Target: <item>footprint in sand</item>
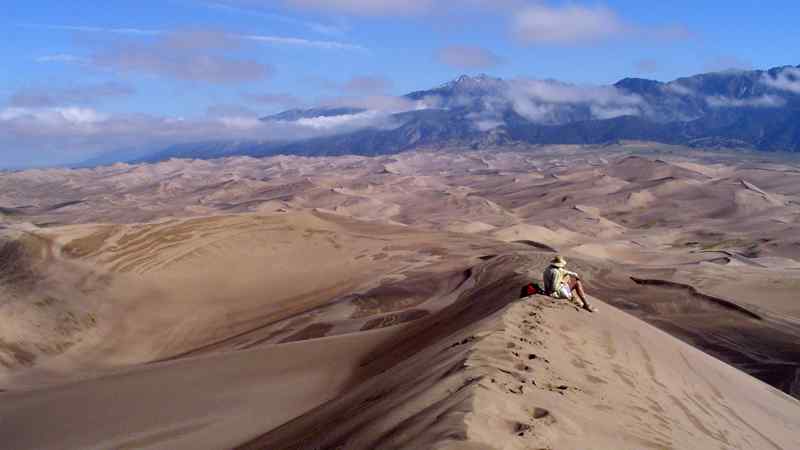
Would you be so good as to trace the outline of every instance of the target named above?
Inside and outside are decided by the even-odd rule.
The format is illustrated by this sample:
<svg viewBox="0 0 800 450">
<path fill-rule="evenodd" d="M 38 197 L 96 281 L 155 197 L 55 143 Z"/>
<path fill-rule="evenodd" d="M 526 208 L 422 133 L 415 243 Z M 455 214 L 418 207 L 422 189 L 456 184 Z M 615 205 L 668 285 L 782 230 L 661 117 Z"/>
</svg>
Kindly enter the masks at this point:
<svg viewBox="0 0 800 450">
<path fill-rule="evenodd" d="M 546 417 L 550 415 L 550 414 L 549 410 L 543 408 L 537 407 L 535 407 L 533 411 L 532 415 L 534 419 L 541 419 Z"/>
</svg>

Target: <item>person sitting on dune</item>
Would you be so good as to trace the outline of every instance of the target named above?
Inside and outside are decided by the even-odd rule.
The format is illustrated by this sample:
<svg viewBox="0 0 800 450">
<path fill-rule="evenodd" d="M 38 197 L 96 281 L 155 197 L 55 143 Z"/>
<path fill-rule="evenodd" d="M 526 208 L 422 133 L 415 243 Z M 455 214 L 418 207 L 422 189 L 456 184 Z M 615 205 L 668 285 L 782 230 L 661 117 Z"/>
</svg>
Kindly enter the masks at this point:
<svg viewBox="0 0 800 450">
<path fill-rule="evenodd" d="M 543 276 L 545 293 L 554 298 L 566 299 L 571 301 L 575 301 L 575 293 L 580 301 L 580 306 L 587 311 L 594 312 L 595 310 L 588 302 L 580 278 L 577 273 L 566 270 L 567 261 L 559 255 L 552 259 L 550 264 L 544 271 Z"/>
</svg>

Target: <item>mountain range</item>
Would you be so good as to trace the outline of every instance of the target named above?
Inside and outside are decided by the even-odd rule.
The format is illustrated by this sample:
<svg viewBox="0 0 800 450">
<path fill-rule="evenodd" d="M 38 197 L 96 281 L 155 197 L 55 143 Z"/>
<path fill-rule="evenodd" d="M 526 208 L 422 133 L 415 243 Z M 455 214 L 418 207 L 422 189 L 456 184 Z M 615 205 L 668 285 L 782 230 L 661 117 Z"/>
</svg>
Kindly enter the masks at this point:
<svg viewBox="0 0 800 450">
<path fill-rule="evenodd" d="M 194 158 L 205 159 L 237 155 L 260 157 L 281 154 L 316 156 L 349 154 L 368 155 L 388 154 L 423 147 L 463 146 L 469 148 L 484 148 L 520 144 L 604 144 L 627 140 L 640 140 L 700 147 L 723 147 L 796 152 L 800 151 L 800 66 L 783 66 L 765 70 L 733 70 L 701 74 L 666 82 L 637 78 L 625 78 L 612 85 L 582 86 L 551 80 L 515 79 L 506 80 L 485 75 L 463 76 L 433 89 L 412 92 L 395 99 L 393 109 L 368 108 L 356 105 L 325 106 L 308 109 L 294 109 L 261 118 L 263 125 L 312 123 L 321 119 L 345 123 L 354 118 L 363 118 L 371 114 L 382 119 L 374 124 L 367 122 L 359 128 L 296 140 L 241 139 L 183 143 L 128 160 L 132 162 L 152 162 L 174 158 Z"/>
</svg>

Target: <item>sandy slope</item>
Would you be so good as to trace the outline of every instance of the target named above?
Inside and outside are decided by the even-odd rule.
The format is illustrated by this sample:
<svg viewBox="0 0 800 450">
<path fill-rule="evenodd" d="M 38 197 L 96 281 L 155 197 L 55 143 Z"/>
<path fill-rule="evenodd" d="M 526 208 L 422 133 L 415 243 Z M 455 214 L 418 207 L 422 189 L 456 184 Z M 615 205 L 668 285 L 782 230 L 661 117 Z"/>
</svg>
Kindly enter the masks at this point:
<svg viewBox="0 0 800 450">
<path fill-rule="evenodd" d="M 399 324 L 425 315 L 448 303 L 448 294 L 463 281 L 463 266 L 480 255 L 492 253 L 503 243 L 453 234 L 424 233 L 403 227 L 361 222 L 321 212 L 297 212 L 266 215 L 229 215 L 128 225 L 84 225 L 38 229 L 33 232 L 51 254 L 36 267 L 41 280 L 24 297 L 10 296 L 5 308 L 24 308 L 31 320 L 21 321 L 18 313 L 7 318 L 15 327 L 0 329 L 0 340 L 14 344 L 14 348 L 0 348 L 1 356 L 9 355 L 6 371 L 0 371 L 0 378 L 6 386 L 35 386 L 97 369 L 129 365 L 202 352 L 249 348 L 257 345 L 300 340 Z M 61 306 L 70 291 L 84 293 L 69 299 L 78 318 L 92 317 L 91 327 L 78 328 L 68 336 L 48 336 L 35 330 L 63 315 Z M 52 275 L 72 271 L 77 281 L 66 283 Z M 13 358 L 18 347 L 30 356 Z M 56 294 L 46 287 L 52 284 L 62 287 Z M 55 349 L 42 353 L 42 345 Z"/>
<path fill-rule="evenodd" d="M 791 162 L 752 160 L 737 154 L 699 154 L 671 148 L 664 155 L 628 155 L 628 147 L 592 148 L 563 146 L 524 152 L 418 152 L 380 157 L 228 159 L 72 170 L 61 169 L 0 174 L 0 439 L 19 448 L 222 448 L 249 442 L 251 448 L 761 448 L 798 447 L 797 402 L 744 373 L 800 398 L 800 312 L 797 299 L 800 258 L 800 170 Z M 538 277 L 555 250 L 566 255 L 594 295 L 610 304 L 594 317 L 542 299 L 511 305 L 525 281 Z M 688 346 L 693 345 L 745 372 L 739 372 Z"/>
<path fill-rule="evenodd" d="M 520 277 L 508 269 L 534 262 L 525 256 L 500 256 L 473 268 L 470 284 L 455 303 L 409 325 L 152 364 L 89 380 L 27 392 L 5 393 L 0 408 L 0 437 L 15 448 L 223 448 L 250 441 L 243 448 L 382 448 L 502 448 L 506 449 L 581 448 L 796 448 L 800 443 L 800 402 L 606 304 L 594 316 L 541 296 L 513 302 Z"/>
<path fill-rule="evenodd" d="M 336 337 L 154 364 L 95 379 L 28 392 L 4 393 L 0 405 L 0 436 L 4 448 L 25 449 L 60 449 L 159 448 L 163 449 L 230 448 L 272 427 L 276 426 L 337 395 L 346 387 L 364 354 L 392 333 L 382 330 L 355 336 Z"/>
<path fill-rule="evenodd" d="M 591 315 L 541 297 L 533 297 L 483 317 L 497 303 L 498 279 L 489 282 L 496 287 L 477 291 L 460 306 L 441 312 L 442 317 L 400 343 L 391 343 L 387 348 L 410 356 L 386 371 L 393 358 L 377 358 L 371 368 L 380 374 L 344 396 L 242 447 L 247 449 L 266 448 L 441 448 L 567 449 L 678 448 L 794 448 L 800 444 L 800 402 L 605 304 L 600 314 Z"/>
</svg>

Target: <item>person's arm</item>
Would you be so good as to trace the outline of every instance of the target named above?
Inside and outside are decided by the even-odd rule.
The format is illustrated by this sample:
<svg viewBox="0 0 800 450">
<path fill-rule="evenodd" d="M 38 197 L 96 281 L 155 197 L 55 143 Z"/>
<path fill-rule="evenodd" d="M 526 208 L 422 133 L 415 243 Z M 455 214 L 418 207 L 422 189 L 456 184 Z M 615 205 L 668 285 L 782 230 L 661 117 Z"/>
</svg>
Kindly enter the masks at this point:
<svg viewBox="0 0 800 450">
<path fill-rule="evenodd" d="M 579 275 L 575 272 L 570 271 L 566 270 L 564 270 L 565 275 L 569 275 L 575 278 L 576 279 L 580 279 Z"/>
</svg>

